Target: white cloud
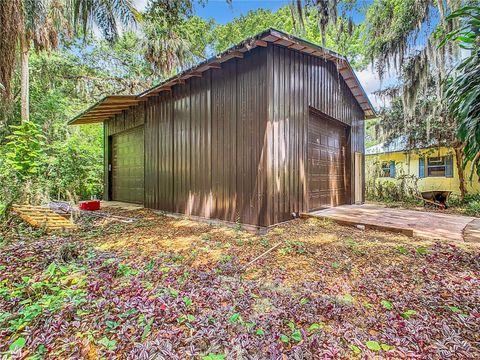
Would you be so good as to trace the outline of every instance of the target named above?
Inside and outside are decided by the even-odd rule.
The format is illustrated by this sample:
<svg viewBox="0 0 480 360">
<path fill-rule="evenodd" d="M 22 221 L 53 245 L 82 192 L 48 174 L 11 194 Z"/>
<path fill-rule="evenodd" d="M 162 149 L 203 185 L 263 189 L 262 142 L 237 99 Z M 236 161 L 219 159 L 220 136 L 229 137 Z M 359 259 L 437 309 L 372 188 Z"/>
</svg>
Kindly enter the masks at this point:
<svg viewBox="0 0 480 360">
<path fill-rule="evenodd" d="M 397 80 L 396 76 L 391 74 L 387 74 L 381 82 L 378 75 L 371 66 L 366 69 L 361 71 L 355 72 L 361 84 L 368 96 L 373 106 L 377 109 L 384 106 L 388 106 L 389 104 L 379 97 L 372 94 L 376 91 L 391 85 L 395 84 Z"/>
</svg>

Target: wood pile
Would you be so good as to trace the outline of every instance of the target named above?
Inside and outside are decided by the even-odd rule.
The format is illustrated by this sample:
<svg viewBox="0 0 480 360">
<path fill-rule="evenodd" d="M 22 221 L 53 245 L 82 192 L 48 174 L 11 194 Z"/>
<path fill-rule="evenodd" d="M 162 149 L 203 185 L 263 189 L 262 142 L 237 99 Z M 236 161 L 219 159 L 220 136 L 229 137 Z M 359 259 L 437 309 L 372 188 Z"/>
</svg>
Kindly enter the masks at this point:
<svg viewBox="0 0 480 360">
<path fill-rule="evenodd" d="M 20 219 L 21 218 L 33 227 L 38 228 L 45 228 L 47 232 L 56 231 L 73 230 L 77 229 L 77 225 L 73 223 L 64 217 L 56 213 L 50 209 L 45 207 L 28 205 L 13 205 L 12 210 L 19 215 Z"/>
</svg>

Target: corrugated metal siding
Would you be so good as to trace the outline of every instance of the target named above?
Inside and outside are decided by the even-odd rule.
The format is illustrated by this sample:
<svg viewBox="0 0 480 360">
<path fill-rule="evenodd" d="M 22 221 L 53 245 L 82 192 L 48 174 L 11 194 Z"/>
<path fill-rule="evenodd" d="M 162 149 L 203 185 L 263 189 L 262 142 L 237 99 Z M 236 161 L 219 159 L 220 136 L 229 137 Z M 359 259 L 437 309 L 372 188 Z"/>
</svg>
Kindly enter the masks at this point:
<svg viewBox="0 0 480 360">
<path fill-rule="evenodd" d="M 214 212 L 214 217 L 231 221 L 235 221 L 237 209 L 236 178 L 236 165 L 237 157 L 236 150 L 237 146 L 236 127 L 237 120 L 236 93 L 236 81 L 237 61 L 231 61 L 222 64 L 222 70 L 212 71 L 212 91 L 211 95 L 212 105 L 212 191 L 215 197 Z"/>
<path fill-rule="evenodd" d="M 107 135 L 110 136 L 133 128 L 144 124 L 145 120 L 145 104 L 141 104 L 133 109 L 126 110 L 119 114 L 115 115 L 115 117 L 106 122 Z"/>
<path fill-rule="evenodd" d="M 108 135 L 145 123 L 145 207 L 231 221 L 239 220 L 243 223 L 266 226 L 291 218 L 291 211 L 306 211 L 307 188 L 306 163 L 308 118 L 310 106 L 351 126 L 351 151 L 363 151 L 363 113 L 333 63 L 270 43 L 267 48 L 256 48 L 244 54 L 244 58 L 222 63 L 222 68 L 205 71 L 200 78 L 191 78 L 183 84 L 175 85 L 171 91 L 149 98 L 147 102 L 109 122 L 106 127 Z"/>
<path fill-rule="evenodd" d="M 239 220 L 245 224 L 266 225 L 266 176 L 264 171 L 266 162 L 264 154 L 266 127 L 266 52 L 255 48 L 241 60 L 234 60 L 222 64 L 222 68 L 204 72 L 202 77 L 189 79 L 185 84 L 174 86 L 170 92 L 150 98 L 146 104 L 145 139 L 145 207 L 231 221 Z"/>
<path fill-rule="evenodd" d="M 167 211 L 173 211 L 173 125 L 172 102 L 171 94 L 168 92 L 149 99 L 146 108 L 145 137 L 145 206 L 149 208 L 161 209 Z"/>
<path fill-rule="evenodd" d="M 268 166 L 269 180 L 269 223 L 276 223 L 290 219 L 292 211 L 307 211 L 307 183 L 306 170 L 307 132 L 309 113 L 309 106 L 350 126 L 351 147 L 347 161 L 351 164 L 351 174 L 354 170 L 351 155 L 354 151 L 364 152 L 364 114 L 339 73 L 334 63 L 277 45 L 269 46 L 267 63 L 269 88 L 268 126 L 270 130 L 268 141 L 269 157 Z M 354 176 L 351 176 L 352 183 L 348 190 L 353 200 Z"/>
<path fill-rule="evenodd" d="M 244 60 L 237 61 L 236 98 L 236 111 L 237 115 L 236 134 L 236 188 L 237 208 L 241 209 L 240 218 L 247 219 L 251 223 L 257 223 L 266 224 L 266 175 L 265 171 L 266 165 L 265 151 L 266 147 L 266 121 L 267 117 L 266 78 L 266 52 L 262 51 L 251 54 L 246 54 Z"/>
</svg>

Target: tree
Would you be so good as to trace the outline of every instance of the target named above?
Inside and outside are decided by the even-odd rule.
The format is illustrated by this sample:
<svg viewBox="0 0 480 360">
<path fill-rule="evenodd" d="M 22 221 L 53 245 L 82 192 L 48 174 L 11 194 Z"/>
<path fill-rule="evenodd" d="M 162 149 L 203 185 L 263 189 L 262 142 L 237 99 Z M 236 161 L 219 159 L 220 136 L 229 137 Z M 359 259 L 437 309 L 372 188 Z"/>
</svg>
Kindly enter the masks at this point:
<svg viewBox="0 0 480 360">
<path fill-rule="evenodd" d="M 248 37 L 255 35 L 272 27 L 301 37 L 315 43 L 319 43 L 323 42 L 326 47 L 347 56 L 353 67 L 357 69 L 363 69 L 367 64 L 364 60 L 363 50 L 364 46 L 363 42 L 362 33 L 366 27 L 363 24 L 351 25 L 350 32 L 346 32 L 348 20 L 339 18 L 336 24 L 329 24 L 322 35 L 317 22 L 317 7 L 302 8 L 302 14 L 303 23 L 302 28 L 299 28 L 298 21 L 294 15 L 290 6 L 285 6 L 273 12 L 269 10 L 261 9 L 249 12 L 224 25 L 219 25 L 214 28 L 213 44 L 217 53 L 222 51 Z M 346 30 L 339 29 L 342 27 Z"/>
<path fill-rule="evenodd" d="M 150 63 L 153 73 L 164 78 L 191 65 L 206 58 L 207 47 L 212 41 L 212 31 L 214 24 L 213 20 L 206 20 L 193 15 L 192 0 L 175 0 L 171 1 L 161 0 L 152 0 L 149 5 L 144 15 L 144 20 L 142 29 L 143 35 L 141 43 L 142 51 L 146 60 Z"/>
<path fill-rule="evenodd" d="M 443 45 L 450 41 L 458 42 L 461 48 L 469 51 L 470 55 L 465 58 L 453 71 L 451 77 L 447 79 L 445 89 L 445 99 L 452 114 L 456 119 L 458 123 L 458 136 L 464 147 L 464 166 L 468 161 L 472 161 L 472 168 L 471 179 L 474 170 L 480 176 L 480 6 L 467 6 L 459 9 L 448 17 L 450 19 L 462 19 L 462 26 L 458 29 L 449 33 L 442 42 Z"/>
<path fill-rule="evenodd" d="M 420 147 L 442 146 L 447 147 L 452 147 L 455 153 L 456 159 L 456 167 L 459 178 L 459 188 L 461 199 L 464 199 L 466 192 L 466 188 L 463 164 L 462 142 L 458 141 L 456 134 L 457 128 L 455 120 L 444 106 L 438 105 L 442 100 L 438 95 L 432 79 L 427 90 L 418 95 L 414 113 L 407 115 L 404 110 L 403 97 L 400 96 L 401 90 L 401 86 L 390 88 L 377 92 L 377 95 L 390 99 L 390 106 L 379 110 L 379 118 L 376 124 L 376 137 L 381 138 L 387 142 L 391 141 L 400 136 L 404 136 L 407 142 L 407 151 L 413 151 Z"/>
<path fill-rule="evenodd" d="M 29 120 L 29 54 L 32 43 L 35 51 L 50 50 L 58 46 L 60 32 L 68 35 L 71 29 L 75 33 L 82 29 L 84 33 L 95 24 L 101 30 L 106 39 L 113 41 L 118 37 L 118 21 L 128 25 L 136 20 L 138 13 L 131 4 L 130 0 L 102 0 L 96 1 L 82 0 L 3 0 L 0 3 L 0 18 L 2 22 L 0 29 L 0 50 L 7 55 L 0 60 L 0 81 L 5 89 L 3 92 L 8 101 L 10 94 L 10 82 L 15 60 L 15 50 L 18 42 L 20 51 L 21 75 L 21 119 L 25 121 Z"/>
<path fill-rule="evenodd" d="M 21 110 L 23 120 L 28 120 L 29 116 L 28 109 L 28 53 L 32 42 L 36 50 L 47 50 L 57 45 L 58 41 L 58 36 L 56 27 L 58 10 L 61 5 L 59 2 L 52 2 L 45 0 L 16 0 L 8 1 L 4 0 L 0 2 L 0 16 L 2 23 L 0 30 L 2 57 L 0 61 L 0 70 L 2 83 L 5 89 L 4 94 L 6 98 L 10 98 L 10 82 L 15 62 L 17 44 L 19 44 L 20 54 L 22 80 L 21 95 Z"/>
</svg>

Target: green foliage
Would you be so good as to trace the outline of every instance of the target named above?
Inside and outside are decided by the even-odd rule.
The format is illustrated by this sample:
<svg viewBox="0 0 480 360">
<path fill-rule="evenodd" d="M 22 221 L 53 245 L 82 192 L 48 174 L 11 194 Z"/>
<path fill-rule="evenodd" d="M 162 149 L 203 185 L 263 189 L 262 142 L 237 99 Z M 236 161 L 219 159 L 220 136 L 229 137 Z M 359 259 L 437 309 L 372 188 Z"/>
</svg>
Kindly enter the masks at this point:
<svg viewBox="0 0 480 360">
<path fill-rule="evenodd" d="M 100 339 L 98 343 L 101 345 L 102 345 L 108 349 L 108 350 L 113 351 L 116 349 L 116 341 L 114 340 L 110 340 L 105 336 L 101 339 Z"/>
<path fill-rule="evenodd" d="M 315 43 L 322 44 L 322 37 L 318 26 L 317 7 L 307 7 L 305 14 L 305 29 L 301 30 L 295 25 L 290 6 L 283 6 L 273 13 L 271 10 L 261 9 L 251 11 L 234 19 L 229 23 L 222 25 L 217 25 L 213 30 L 214 47 L 216 52 L 224 51 L 231 46 L 247 38 L 255 35 L 270 28 L 274 28 L 298 36 Z M 327 27 L 325 42 L 325 46 L 348 57 L 354 68 L 359 69 L 364 68 L 367 64 L 366 57 L 364 53 L 364 42 L 363 35 L 365 28 L 363 24 L 347 24 L 346 20 L 339 17 L 337 20 L 338 27 L 331 24 Z M 346 31 L 351 25 L 353 28 L 351 34 Z M 345 31 L 338 31 L 343 28 Z"/>
<path fill-rule="evenodd" d="M 354 345 L 349 345 L 349 347 L 355 355 L 357 355 L 361 354 L 361 350 L 358 346 Z"/>
<path fill-rule="evenodd" d="M 375 341 L 367 341 L 366 344 L 367 348 L 373 351 L 380 351 L 381 349 L 381 347 L 379 343 Z"/>
<path fill-rule="evenodd" d="M 478 200 L 474 200 L 469 202 L 468 202 L 465 209 L 465 213 L 468 215 L 473 216 L 480 216 L 480 201 Z"/>
<path fill-rule="evenodd" d="M 427 248 L 423 246 L 420 246 L 416 248 L 416 252 L 420 255 L 426 255 L 428 254 L 428 250 Z"/>
<path fill-rule="evenodd" d="M 72 53 L 66 48 L 50 54 L 30 54 L 30 71 L 32 76 L 30 83 L 31 120 L 16 125 L 20 116 L 18 108 L 14 108 L 11 117 L 6 118 L 8 126 L 0 131 L 0 184 L 4 190 L 0 195 L 0 208 L 4 209 L 11 202 L 40 203 L 51 198 L 69 200 L 78 200 L 78 198 L 89 198 L 94 195 L 101 196 L 103 189 L 102 131 L 100 126 L 85 126 L 81 128 L 66 127 L 66 122 L 83 107 L 92 94 L 98 91 L 97 86 L 91 86 L 91 77 L 101 76 L 95 68 L 96 64 L 80 64 L 88 59 Z M 18 91 L 18 78 L 14 78 L 13 90 Z M 92 93 L 84 92 L 90 88 Z"/>
<path fill-rule="evenodd" d="M 20 337 L 12 343 L 9 347 L 9 351 L 16 351 L 14 350 L 20 349 L 24 347 L 26 342 L 25 338 L 21 337 Z"/>
<path fill-rule="evenodd" d="M 300 342 L 302 339 L 302 335 L 300 331 L 297 330 L 293 332 L 291 336 L 292 340 L 294 340 L 296 342 Z"/>
<path fill-rule="evenodd" d="M 231 315 L 229 319 L 229 322 L 234 323 L 239 322 L 237 321 L 241 321 L 241 317 L 239 313 L 235 313 Z"/>
<path fill-rule="evenodd" d="M 0 148 L 0 186 L 2 190 L 0 193 L 0 215 L 3 217 L 10 204 L 16 201 L 30 201 L 44 195 L 40 187 L 32 185 L 33 180 L 44 175 L 46 169 L 45 164 L 46 155 L 44 151 L 44 137 L 38 125 L 30 121 L 26 121 L 19 125 L 11 125 L 9 128 L 9 134 L 5 138 L 6 144 Z"/>
<path fill-rule="evenodd" d="M 103 170 L 103 163 L 100 151 L 102 144 L 101 138 L 98 133 L 97 129 L 93 127 L 81 129 L 72 129 L 70 134 L 67 134 L 65 141 L 56 141 L 48 147 L 49 153 L 52 155 L 47 159 L 50 190 L 50 194 L 59 198 L 68 198 L 68 194 L 81 198 L 88 198 L 93 195 L 101 196 L 103 189 L 103 184 L 102 180 Z"/>
<path fill-rule="evenodd" d="M 0 326 L 15 334 L 21 332 L 24 328 L 46 315 L 53 313 L 60 310 L 67 299 L 75 306 L 82 304 L 85 300 L 86 294 L 86 279 L 82 272 L 83 269 L 73 265 L 61 266 L 51 263 L 44 272 L 40 274 L 35 280 L 27 276 L 22 277 L 20 282 L 14 283 L 10 283 L 6 280 L 0 283 L 0 296 L 7 300 L 15 298 L 22 302 L 23 306 L 20 311 L 16 312 L 14 315 L 6 313 L 0 313 Z"/>
<path fill-rule="evenodd" d="M 42 134 L 41 130 L 37 124 L 29 121 L 26 121 L 19 125 L 10 125 L 11 134 L 6 137 L 7 141 L 4 148 L 5 169 L 10 176 L 15 176 L 21 180 L 25 180 L 33 177 L 39 173 L 43 160 L 44 154 L 43 149 L 45 137 Z"/>
<path fill-rule="evenodd" d="M 400 314 L 401 317 L 407 320 L 416 315 L 418 313 L 414 310 L 410 309 Z"/>
<path fill-rule="evenodd" d="M 190 1 L 176 0 L 172 3 L 177 6 L 168 6 L 161 1 L 153 1 L 147 10 L 142 28 L 144 35 L 141 41 L 141 51 L 155 74 L 167 76 L 174 74 L 176 70 L 180 70 L 206 58 L 207 47 L 213 42 L 212 31 L 214 24 L 213 20 L 205 20 L 196 16 L 192 16 L 192 4 Z"/>
<path fill-rule="evenodd" d="M 225 355 L 223 354 L 219 354 L 209 353 L 208 355 L 204 356 L 201 357 L 202 360 L 223 360 L 225 359 Z"/>
<path fill-rule="evenodd" d="M 374 175 L 369 177 L 366 183 L 366 196 L 368 200 L 386 202 L 384 203 L 401 202 L 415 202 L 416 200 L 414 196 L 417 192 L 417 186 L 418 178 L 413 175 L 407 176 L 401 175 L 394 179 L 385 180 L 383 181 L 377 178 Z"/>
<path fill-rule="evenodd" d="M 397 246 L 396 249 L 397 252 L 403 255 L 406 255 L 408 252 L 407 248 L 405 246 L 399 245 L 401 246 Z"/>
<path fill-rule="evenodd" d="M 393 309 L 393 305 L 390 301 L 386 300 L 382 300 L 381 303 L 381 304 L 384 308 L 388 310 L 392 310 Z"/>
<path fill-rule="evenodd" d="M 280 334 L 279 338 L 281 342 L 286 343 L 284 344 L 288 344 L 290 342 L 290 338 L 286 335 L 284 334 Z"/>
<path fill-rule="evenodd" d="M 119 23 L 125 27 L 133 24 L 142 18 L 139 13 L 130 1 L 107 0 L 88 2 L 81 0 L 71 0 L 66 4 L 70 5 L 68 17 L 74 30 L 80 33 L 86 34 L 92 24 L 95 24 L 97 28 L 103 34 L 104 38 L 111 42 L 117 40 L 119 32 Z"/>
<path fill-rule="evenodd" d="M 458 135 L 460 139 L 464 144 L 464 167 L 468 161 L 472 161 L 472 175 L 474 171 L 480 176 L 480 77 L 480 6 L 465 6 L 452 13 L 447 19 L 452 20 L 460 20 L 462 25 L 457 29 L 447 34 L 441 45 L 444 45 L 448 42 L 457 42 L 461 48 L 468 50 L 470 53 L 454 70 L 451 77 L 447 80 L 445 88 L 445 99 L 448 104 L 449 109 L 458 122 Z"/>
<path fill-rule="evenodd" d="M 263 336 L 265 334 L 264 330 L 260 329 L 257 329 L 255 333 L 255 334 L 259 336 Z"/>
<path fill-rule="evenodd" d="M 117 273 L 119 276 L 130 276 L 134 275 L 138 273 L 138 271 L 134 269 L 127 265 L 123 264 L 119 264 L 118 266 Z"/>
<path fill-rule="evenodd" d="M 184 304 L 186 308 L 190 307 L 191 306 L 193 302 L 189 297 L 185 296 L 184 295 L 183 300 Z"/>
</svg>

